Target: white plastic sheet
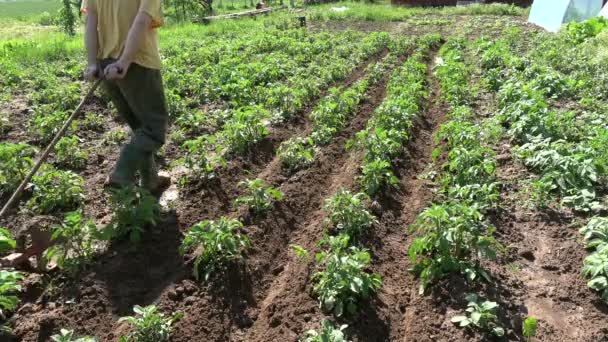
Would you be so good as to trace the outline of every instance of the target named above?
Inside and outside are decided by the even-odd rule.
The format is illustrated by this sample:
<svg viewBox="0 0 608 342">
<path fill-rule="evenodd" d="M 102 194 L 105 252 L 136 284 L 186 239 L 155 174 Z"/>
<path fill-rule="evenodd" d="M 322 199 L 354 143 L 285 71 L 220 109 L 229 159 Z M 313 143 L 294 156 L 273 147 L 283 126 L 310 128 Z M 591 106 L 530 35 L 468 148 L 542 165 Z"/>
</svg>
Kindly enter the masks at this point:
<svg viewBox="0 0 608 342">
<path fill-rule="evenodd" d="M 608 18 L 608 2 L 604 7 L 600 13 L 600 16 L 602 16 L 606 18 Z"/>
<path fill-rule="evenodd" d="M 549 31 L 554 32 L 558 31 L 563 24 L 573 21 L 582 21 L 595 16 L 600 12 L 602 5 L 602 0 L 535 0 L 530 13 L 529 22 L 533 23 L 544 28 Z"/>
</svg>

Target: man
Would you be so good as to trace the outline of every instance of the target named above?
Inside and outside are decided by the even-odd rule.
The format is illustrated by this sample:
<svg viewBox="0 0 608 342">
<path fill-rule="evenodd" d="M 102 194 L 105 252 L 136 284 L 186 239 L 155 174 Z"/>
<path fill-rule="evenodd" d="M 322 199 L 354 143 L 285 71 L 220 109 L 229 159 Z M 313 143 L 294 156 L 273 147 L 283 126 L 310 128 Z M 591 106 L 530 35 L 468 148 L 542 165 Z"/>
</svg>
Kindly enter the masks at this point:
<svg viewBox="0 0 608 342">
<path fill-rule="evenodd" d="M 88 0 L 85 6 L 87 15 L 85 41 L 88 59 L 88 66 L 85 72 L 85 78 L 91 80 L 102 78 L 103 85 L 119 113 L 129 125 L 133 133 L 131 139 L 122 149 L 118 160 L 105 185 L 112 188 L 120 188 L 132 186 L 136 173 L 140 174 L 140 185 L 158 197 L 169 186 L 170 178 L 159 176 L 154 155 L 164 143 L 167 129 L 168 115 L 160 69 L 161 61 L 158 46 L 157 28 L 162 25 L 161 0 Z"/>
</svg>

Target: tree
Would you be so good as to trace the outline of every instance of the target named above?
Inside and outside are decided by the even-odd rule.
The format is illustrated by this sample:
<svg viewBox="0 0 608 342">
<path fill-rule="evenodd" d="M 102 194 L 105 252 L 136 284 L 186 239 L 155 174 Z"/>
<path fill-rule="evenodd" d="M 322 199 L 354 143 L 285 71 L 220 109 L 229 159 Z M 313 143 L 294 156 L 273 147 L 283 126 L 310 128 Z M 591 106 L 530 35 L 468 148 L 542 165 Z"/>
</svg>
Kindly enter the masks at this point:
<svg viewBox="0 0 608 342">
<path fill-rule="evenodd" d="M 70 36 L 74 36 L 76 32 L 76 17 L 72 8 L 73 4 L 70 0 L 62 0 L 63 6 L 60 10 L 60 14 L 59 18 L 63 31 Z"/>
</svg>

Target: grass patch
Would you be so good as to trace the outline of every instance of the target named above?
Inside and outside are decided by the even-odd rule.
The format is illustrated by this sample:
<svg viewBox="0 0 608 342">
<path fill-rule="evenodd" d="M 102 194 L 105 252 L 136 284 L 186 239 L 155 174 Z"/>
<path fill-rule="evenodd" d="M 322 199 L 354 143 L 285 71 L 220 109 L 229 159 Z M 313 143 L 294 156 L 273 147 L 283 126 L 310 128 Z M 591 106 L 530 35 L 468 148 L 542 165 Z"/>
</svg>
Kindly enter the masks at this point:
<svg viewBox="0 0 608 342">
<path fill-rule="evenodd" d="M 516 6 L 503 4 L 491 4 L 487 5 L 479 4 L 475 4 L 467 6 L 452 6 L 433 8 L 394 6 L 387 3 L 377 4 L 371 4 L 346 1 L 316 6 L 309 9 L 309 12 L 313 19 L 326 20 L 344 20 L 349 19 L 373 21 L 402 21 L 416 16 L 425 15 L 495 15 L 526 16 L 530 9 L 521 8 Z M 340 11 L 333 11 L 331 7 L 346 7 L 348 10 Z"/>
<path fill-rule="evenodd" d="M 60 8 L 61 4 L 59 0 L 18 0 L 12 1 L 0 0 L 0 19 L 7 19 L 26 20 L 30 18 L 41 14 L 45 12 L 55 13 Z"/>
</svg>

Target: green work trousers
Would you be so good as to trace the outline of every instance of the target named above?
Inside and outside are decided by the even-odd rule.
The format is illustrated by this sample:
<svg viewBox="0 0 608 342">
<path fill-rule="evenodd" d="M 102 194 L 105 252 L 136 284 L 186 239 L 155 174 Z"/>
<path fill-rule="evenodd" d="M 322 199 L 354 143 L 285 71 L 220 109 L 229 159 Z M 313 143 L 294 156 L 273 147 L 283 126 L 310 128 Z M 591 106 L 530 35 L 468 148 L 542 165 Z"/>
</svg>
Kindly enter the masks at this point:
<svg viewBox="0 0 608 342">
<path fill-rule="evenodd" d="M 131 140 L 123 146 L 118 160 L 110 176 L 110 182 L 122 186 L 131 186 L 138 171 L 140 175 L 141 186 L 148 189 L 153 189 L 156 185 L 158 178 L 158 170 L 154 158 L 155 154 L 165 142 L 168 123 L 168 113 L 160 70 L 146 68 L 136 64 L 132 64 L 123 79 L 117 80 L 104 80 L 103 85 L 120 115 L 128 124 L 132 131 Z M 114 61 L 110 59 L 100 61 L 102 70 Z"/>
</svg>

